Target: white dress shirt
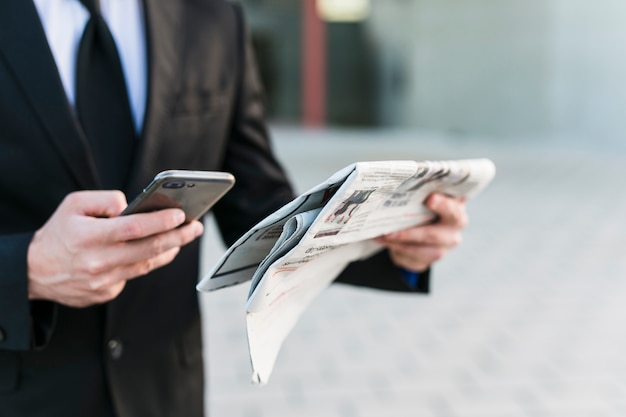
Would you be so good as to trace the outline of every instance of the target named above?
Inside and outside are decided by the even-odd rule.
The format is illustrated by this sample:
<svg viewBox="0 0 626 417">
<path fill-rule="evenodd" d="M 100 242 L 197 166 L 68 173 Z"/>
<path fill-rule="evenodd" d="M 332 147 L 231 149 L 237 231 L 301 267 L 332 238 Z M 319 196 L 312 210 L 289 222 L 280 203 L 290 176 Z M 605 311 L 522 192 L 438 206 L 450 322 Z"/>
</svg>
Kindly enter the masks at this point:
<svg viewBox="0 0 626 417">
<path fill-rule="evenodd" d="M 101 12 L 116 42 L 122 64 L 136 131 L 140 132 L 142 127 L 147 97 L 147 67 L 145 29 L 143 9 L 141 0 L 100 0 Z M 69 102 L 74 106 L 75 100 L 76 59 L 81 38 L 90 14 L 79 0 L 34 0 L 62 81 Z"/>
</svg>

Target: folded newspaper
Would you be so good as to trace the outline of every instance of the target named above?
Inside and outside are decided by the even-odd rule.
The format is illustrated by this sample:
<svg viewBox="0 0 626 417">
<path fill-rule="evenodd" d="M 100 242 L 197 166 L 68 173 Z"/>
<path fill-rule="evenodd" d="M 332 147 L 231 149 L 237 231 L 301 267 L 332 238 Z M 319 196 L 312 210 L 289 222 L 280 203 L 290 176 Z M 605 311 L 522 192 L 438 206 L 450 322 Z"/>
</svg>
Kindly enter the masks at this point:
<svg viewBox="0 0 626 417">
<path fill-rule="evenodd" d="M 212 291 L 251 280 L 246 306 L 246 323 L 253 382 L 263 384 L 268 381 L 283 342 L 306 308 L 342 271 L 350 262 L 368 257 L 382 249 L 373 239 L 378 236 L 431 221 L 436 216 L 422 204 L 431 192 L 439 192 L 458 197 L 473 197 L 490 183 L 495 174 L 495 165 L 487 158 L 445 161 L 388 161 L 358 162 L 346 167 L 284 206 L 257 224 L 228 249 L 223 256 L 199 283 L 197 289 L 201 291 Z"/>
</svg>

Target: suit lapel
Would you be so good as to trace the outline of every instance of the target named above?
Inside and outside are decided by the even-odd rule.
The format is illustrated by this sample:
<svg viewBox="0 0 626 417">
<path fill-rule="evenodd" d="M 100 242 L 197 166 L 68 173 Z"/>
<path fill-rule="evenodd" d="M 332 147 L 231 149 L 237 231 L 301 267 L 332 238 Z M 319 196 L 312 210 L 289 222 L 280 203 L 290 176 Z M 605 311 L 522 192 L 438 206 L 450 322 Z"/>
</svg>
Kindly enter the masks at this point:
<svg viewBox="0 0 626 417">
<path fill-rule="evenodd" d="M 15 77 L 26 95 L 35 113 L 48 132 L 60 155 L 81 189 L 92 189 L 98 187 L 98 180 L 88 146 L 66 97 L 52 54 L 50 50 L 34 4 L 26 0 L 0 0 L 0 56 L 4 55 L 6 61 L 13 70 Z"/>
<path fill-rule="evenodd" d="M 138 190 L 146 180 L 155 174 L 154 172 L 143 172 L 145 166 L 144 161 L 153 159 L 160 135 L 157 134 L 164 116 L 170 111 L 169 105 L 172 92 L 176 85 L 176 81 L 180 74 L 180 65 L 183 47 L 182 42 L 183 2 L 167 0 L 143 0 L 146 31 L 146 42 L 148 67 L 148 93 L 146 109 L 142 133 L 128 190 Z"/>
</svg>

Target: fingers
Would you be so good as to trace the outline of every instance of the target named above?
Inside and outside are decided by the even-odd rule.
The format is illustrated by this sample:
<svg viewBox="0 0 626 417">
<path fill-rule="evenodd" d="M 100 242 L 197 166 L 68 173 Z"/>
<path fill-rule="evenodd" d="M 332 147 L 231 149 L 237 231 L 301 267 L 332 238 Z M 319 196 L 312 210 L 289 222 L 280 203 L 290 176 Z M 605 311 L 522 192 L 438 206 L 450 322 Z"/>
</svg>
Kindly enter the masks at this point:
<svg viewBox="0 0 626 417">
<path fill-rule="evenodd" d="M 449 249 L 442 247 L 437 247 L 421 246 L 423 247 L 403 248 L 389 248 L 389 253 L 394 264 L 407 270 L 418 272 L 422 272 L 429 268 L 433 263 L 443 258 Z"/>
<path fill-rule="evenodd" d="M 104 303 L 112 300 L 118 296 L 125 287 L 127 281 L 120 281 L 107 286 L 103 286 L 97 289 L 84 289 L 78 288 L 69 290 L 59 294 L 53 294 L 55 301 L 61 304 L 72 307 L 81 308 Z"/>
<path fill-rule="evenodd" d="M 112 270 L 106 271 L 106 273 L 94 276 L 92 279 L 84 279 L 75 287 L 75 291 L 68 293 L 64 293 L 61 297 L 60 302 L 66 305 L 76 307 L 85 307 L 91 305 L 104 303 L 112 300 L 118 296 L 124 288 L 127 281 L 147 274 L 152 271 L 168 264 L 174 260 L 180 250 L 180 247 L 175 247 L 156 256 L 133 264 L 119 266 Z"/>
<path fill-rule="evenodd" d="M 169 209 L 127 216 L 118 216 L 127 205 L 124 194 L 119 191 L 82 191 L 69 194 L 60 207 L 68 214 L 80 215 L 85 224 L 81 225 L 80 230 L 88 229 L 91 236 L 97 236 L 108 242 L 122 242 L 130 240 L 139 239 L 173 229 L 184 223 L 185 215 L 181 209 Z M 108 219 L 103 222 L 103 218 Z"/>
<path fill-rule="evenodd" d="M 127 280 L 139 277 L 168 264 L 174 260 L 182 247 L 192 241 L 202 233 L 203 227 L 201 223 L 196 221 L 172 231 L 140 240 L 121 243 L 114 247 L 103 247 L 98 251 L 88 251 L 79 254 L 74 260 L 70 269 L 43 280 L 39 277 L 29 280 L 29 298 L 34 299 L 49 299 L 73 307 L 82 307 L 107 302 L 117 297 L 124 287 Z"/>
<path fill-rule="evenodd" d="M 466 200 L 447 196 L 440 194 L 431 194 L 426 200 L 425 205 L 439 217 L 439 223 L 454 225 L 461 228 L 467 227 L 468 219 L 466 212 Z"/>
<path fill-rule="evenodd" d="M 113 217 L 118 215 L 127 205 L 125 195 L 120 191 L 82 191 L 68 194 L 59 208 L 70 213 L 78 214 L 93 217 Z"/>
<path fill-rule="evenodd" d="M 85 280 L 86 287 L 84 291 L 92 293 L 92 298 L 97 299 L 101 302 L 109 301 L 112 298 L 108 298 L 110 289 L 115 287 L 129 280 L 143 276 L 154 270 L 166 265 L 173 261 L 180 251 L 180 247 L 175 247 L 167 251 L 163 252 L 156 256 L 131 264 L 118 266 L 114 269 L 106 271 L 105 273 L 94 276 L 92 280 Z"/>
<path fill-rule="evenodd" d="M 427 225 L 411 227 L 400 231 L 388 234 L 377 239 L 379 243 L 387 248 L 394 263 L 403 268 L 419 272 L 425 270 L 433 263 L 441 259 L 453 248 L 459 245 L 462 241 L 462 230 L 467 224 L 468 220 L 465 208 L 465 200 L 451 197 L 440 194 L 432 194 L 426 201 L 426 206 L 437 215 L 436 222 Z"/>
<path fill-rule="evenodd" d="M 107 302 L 118 296 L 127 280 L 143 276 L 154 270 L 164 266 L 172 262 L 180 251 L 181 247 L 189 243 L 202 234 L 203 226 L 201 222 L 195 221 L 189 224 L 171 231 L 139 240 L 124 242 L 116 247 L 108 248 L 89 264 L 85 268 L 84 274 L 85 278 L 82 282 L 85 287 L 80 297 L 75 300 L 66 300 L 69 305 L 74 302 L 79 304 L 84 303 L 90 304 Z"/>
<path fill-rule="evenodd" d="M 435 262 L 439 261 L 453 248 L 461 243 L 461 233 L 454 229 L 431 226 L 425 226 L 408 229 L 393 235 L 398 236 L 398 238 L 384 236 L 376 240 L 387 248 L 393 262 L 398 266 L 413 271 L 420 272 L 426 269 Z"/>
<path fill-rule="evenodd" d="M 404 246 L 432 246 L 453 247 L 459 245 L 462 241 L 462 231 L 460 228 L 444 224 L 438 223 L 430 225 L 420 226 L 408 228 L 400 231 L 388 234 L 378 239 L 378 241 L 388 247 L 395 246 L 401 247 Z"/>
<path fill-rule="evenodd" d="M 114 298 L 123 290 L 126 280 L 144 275 L 171 262 L 179 252 L 181 247 L 191 242 L 203 233 L 203 224 L 197 221 L 182 225 L 185 219 L 184 213 L 179 208 L 126 216 L 117 216 L 126 206 L 125 195 L 116 191 L 96 191 L 92 192 L 78 192 L 68 195 L 43 227 L 36 232 L 30 243 L 27 256 L 28 288 L 30 299 L 46 299 L 77 307 L 108 301 Z"/>
<path fill-rule="evenodd" d="M 179 209 L 165 209 L 147 213 L 135 214 L 127 216 L 121 216 L 114 219 L 109 219 L 106 225 L 102 224 L 109 232 L 104 234 L 110 242 L 124 242 L 143 238 L 174 229 L 184 223 L 185 219 L 185 215 L 183 211 Z"/>
<path fill-rule="evenodd" d="M 159 258 L 162 254 L 186 245 L 194 240 L 202 234 L 204 229 L 202 223 L 197 220 L 188 224 L 169 231 L 147 236 L 145 238 L 123 241 L 115 245 L 108 246 L 97 256 L 97 260 L 104 260 L 104 264 L 97 265 L 89 272 L 96 274 L 114 268 L 119 265 L 140 265 L 144 262 L 150 262 L 151 259 Z M 152 264 L 145 264 L 138 269 L 140 272 L 136 275 L 130 275 L 124 274 L 123 279 L 133 278 L 139 275 L 144 275 L 157 267 L 164 266 L 159 261 Z"/>
</svg>

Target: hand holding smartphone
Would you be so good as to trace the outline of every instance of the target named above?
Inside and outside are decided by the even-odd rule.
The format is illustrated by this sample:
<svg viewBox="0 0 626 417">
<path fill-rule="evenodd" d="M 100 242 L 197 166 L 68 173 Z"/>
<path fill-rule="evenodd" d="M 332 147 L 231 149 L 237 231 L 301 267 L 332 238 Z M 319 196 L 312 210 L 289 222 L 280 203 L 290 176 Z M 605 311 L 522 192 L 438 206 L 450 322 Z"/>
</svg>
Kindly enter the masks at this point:
<svg viewBox="0 0 626 417">
<path fill-rule="evenodd" d="M 186 223 L 198 219 L 208 212 L 211 207 L 232 188 L 236 180 L 231 173 L 212 171 L 168 170 L 159 173 L 128 206 L 121 214 L 122 215 L 154 211 L 169 208 L 180 208 L 186 213 Z"/>
</svg>

